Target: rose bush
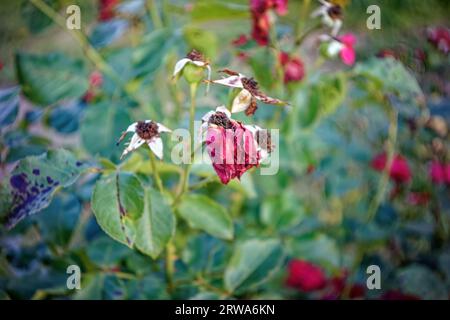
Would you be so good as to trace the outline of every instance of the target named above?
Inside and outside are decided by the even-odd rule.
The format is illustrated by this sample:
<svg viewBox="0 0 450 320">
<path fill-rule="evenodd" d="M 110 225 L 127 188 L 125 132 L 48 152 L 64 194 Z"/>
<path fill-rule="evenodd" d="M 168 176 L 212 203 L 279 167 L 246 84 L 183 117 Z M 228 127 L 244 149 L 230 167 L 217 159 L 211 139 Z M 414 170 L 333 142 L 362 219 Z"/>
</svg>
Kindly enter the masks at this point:
<svg viewBox="0 0 450 320">
<path fill-rule="evenodd" d="M 65 1 L 55 0 L 30 0 L 4 8 L 20 32 L 2 42 L 0 78 L 1 181 L 0 186 L 0 265 L 0 297 L 18 299 L 70 298 L 75 299 L 205 299 L 247 298 L 296 299 L 448 299 L 450 284 L 450 162 L 449 139 L 448 27 L 435 24 L 449 5 L 434 0 L 435 6 L 415 0 L 410 12 L 387 6 L 382 9 L 394 38 L 406 37 L 400 45 L 383 30 L 366 30 L 366 4 L 347 1 L 238 0 L 234 1 L 73 1 L 81 7 L 81 30 L 65 28 Z M 81 267 L 81 290 L 69 290 L 66 285 L 68 265 Z M 370 264 L 381 267 L 381 289 L 370 290 L 366 284 Z M 421 26 L 417 21 L 422 12 L 430 12 Z M 396 27 L 413 25 L 413 32 Z"/>
</svg>

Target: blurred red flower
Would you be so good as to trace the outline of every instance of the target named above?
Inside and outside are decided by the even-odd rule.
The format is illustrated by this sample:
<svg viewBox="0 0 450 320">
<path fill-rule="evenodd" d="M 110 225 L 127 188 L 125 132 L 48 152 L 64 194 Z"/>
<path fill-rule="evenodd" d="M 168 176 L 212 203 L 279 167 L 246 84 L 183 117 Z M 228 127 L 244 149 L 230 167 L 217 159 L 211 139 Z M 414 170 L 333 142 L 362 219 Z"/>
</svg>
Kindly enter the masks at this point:
<svg viewBox="0 0 450 320">
<path fill-rule="evenodd" d="M 326 286 L 326 277 L 324 273 L 321 268 L 309 262 L 302 260 L 294 259 L 289 262 L 288 269 L 289 274 L 286 283 L 289 286 L 300 290 L 305 292 L 309 292 L 322 289 Z"/>
<path fill-rule="evenodd" d="M 106 21 L 112 19 L 115 15 L 115 7 L 119 2 L 119 0 L 100 0 L 99 3 L 99 10 L 98 19 L 101 21 Z"/>
<path fill-rule="evenodd" d="M 240 35 L 239 36 L 239 37 L 233 40 L 232 43 L 235 46 L 241 46 L 246 44 L 249 40 L 247 36 L 243 34 L 242 34 Z"/>
<path fill-rule="evenodd" d="M 274 9 L 278 15 L 285 15 L 287 12 L 287 0 L 250 0 L 250 9 L 252 16 L 253 25 L 252 30 L 252 37 L 259 45 L 264 46 L 268 44 L 269 40 L 269 35 L 271 24 L 269 13 L 268 10 Z"/>
<path fill-rule="evenodd" d="M 303 63 L 300 58 L 294 57 L 290 57 L 288 53 L 282 51 L 279 56 L 280 63 L 283 67 L 284 77 L 284 83 L 295 82 L 301 81 L 304 78 L 305 72 Z"/>
<path fill-rule="evenodd" d="M 431 163 L 429 174 L 432 181 L 433 182 L 437 184 L 441 184 L 446 183 L 450 184 L 450 164 L 445 164 L 435 160 Z"/>
<path fill-rule="evenodd" d="M 445 54 L 448 54 L 450 50 L 450 31 L 448 28 L 442 27 L 432 27 L 427 29 L 427 37 L 429 42 L 433 44 L 438 50 Z"/>
<path fill-rule="evenodd" d="M 405 158 L 397 153 L 394 157 L 389 173 L 391 179 L 398 183 L 406 182 L 411 179 L 411 174 L 409 166 Z M 373 158 L 371 164 L 372 168 L 378 171 L 383 171 L 386 165 L 387 159 L 386 153 L 381 153 Z"/>
</svg>

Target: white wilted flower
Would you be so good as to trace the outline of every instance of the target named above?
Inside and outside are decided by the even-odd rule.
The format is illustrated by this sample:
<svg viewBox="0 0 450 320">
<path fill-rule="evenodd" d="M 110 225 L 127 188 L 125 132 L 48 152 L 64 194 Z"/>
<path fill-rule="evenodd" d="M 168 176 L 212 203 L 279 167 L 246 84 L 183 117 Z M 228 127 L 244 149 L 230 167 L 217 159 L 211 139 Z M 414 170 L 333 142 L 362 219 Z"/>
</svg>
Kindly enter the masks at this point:
<svg viewBox="0 0 450 320">
<path fill-rule="evenodd" d="M 322 23 L 332 29 L 331 34 L 334 38 L 337 36 L 342 25 L 342 9 L 340 5 L 336 4 L 323 0 L 317 0 L 322 4 L 319 8 L 312 12 L 311 17 L 322 17 Z"/>
<path fill-rule="evenodd" d="M 131 139 L 121 156 L 121 159 L 130 152 L 135 150 L 145 143 L 146 143 L 154 154 L 161 160 L 163 156 L 163 143 L 159 133 L 166 132 L 171 132 L 171 130 L 159 123 L 157 123 L 151 120 L 145 120 L 132 123 L 122 134 L 117 143 L 117 145 L 123 140 L 128 132 L 135 132 Z"/>
<path fill-rule="evenodd" d="M 249 78 L 242 74 L 228 69 L 225 69 L 220 71 L 227 74 L 230 76 L 225 78 L 211 81 L 212 83 L 224 85 L 229 87 L 241 89 L 232 102 L 231 112 L 235 113 L 244 111 L 247 116 L 253 115 L 257 109 L 257 100 L 261 101 L 268 104 L 277 105 L 286 105 L 287 103 L 281 100 L 267 96 L 267 95 L 260 91 L 258 84 L 253 78 Z"/>
</svg>

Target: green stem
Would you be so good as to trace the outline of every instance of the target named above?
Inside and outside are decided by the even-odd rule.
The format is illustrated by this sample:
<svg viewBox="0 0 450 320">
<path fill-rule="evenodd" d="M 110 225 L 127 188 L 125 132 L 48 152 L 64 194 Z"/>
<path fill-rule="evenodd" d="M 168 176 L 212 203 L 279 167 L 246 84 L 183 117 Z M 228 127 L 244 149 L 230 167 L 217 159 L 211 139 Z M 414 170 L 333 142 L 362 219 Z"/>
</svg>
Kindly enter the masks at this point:
<svg viewBox="0 0 450 320">
<path fill-rule="evenodd" d="M 160 16 L 159 17 L 158 9 L 156 5 L 154 0 L 147 0 L 146 5 L 147 3 L 147 10 L 148 10 L 155 28 L 156 29 L 162 28 L 163 27 L 163 23 Z"/>
<path fill-rule="evenodd" d="M 193 150 L 194 144 L 195 143 L 194 134 L 195 109 L 196 107 L 196 96 L 198 85 L 198 83 L 192 83 L 190 86 L 190 97 L 191 99 L 189 116 L 190 115 L 189 123 L 190 141 L 190 146 L 189 150 Z M 190 163 L 186 164 L 178 186 L 178 194 L 173 202 L 173 206 L 176 207 L 183 194 L 187 191 L 188 187 L 190 170 L 194 158 L 194 154 L 195 153 L 191 152 L 190 157 Z"/>
<path fill-rule="evenodd" d="M 166 254 L 165 273 L 166 279 L 168 286 L 168 290 L 170 294 L 172 292 L 174 288 L 174 284 L 173 277 L 175 271 L 175 267 L 174 265 L 176 257 L 176 249 L 172 241 L 169 241 L 167 245 L 166 246 Z"/>
<path fill-rule="evenodd" d="M 161 193 L 164 193 L 164 188 L 158 171 L 156 167 L 156 163 L 155 156 L 151 150 L 150 151 L 150 163 L 155 183 L 157 187 Z"/>
<path fill-rule="evenodd" d="M 367 221 L 370 222 L 374 217 L 385 195 L 385 193 L 389 183 L 389 175 L 390 169 L 392 165 L 393 160 L 395 151 L 395 147 L 397 136 L 398 118 L 397 112 L 389 105 L 387 105 L 387 109 L 389 116 L 389 121 L 390 123 L 386 148 L 386 158 L 387 156 L 386 164 L 381 177 L 378 184 L 377 191 L 374 198 L 369 207 L 367 215 Z"/>
</svg>

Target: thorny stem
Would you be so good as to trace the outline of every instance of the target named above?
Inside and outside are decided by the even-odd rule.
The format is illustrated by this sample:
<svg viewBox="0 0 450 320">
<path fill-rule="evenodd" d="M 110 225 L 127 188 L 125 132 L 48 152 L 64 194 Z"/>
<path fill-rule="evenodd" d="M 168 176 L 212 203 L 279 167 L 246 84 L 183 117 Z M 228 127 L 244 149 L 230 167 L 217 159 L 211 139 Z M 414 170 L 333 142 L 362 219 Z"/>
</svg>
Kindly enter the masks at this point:
<svg viewBox="0 0 450 320">
<path fill-rule="evenodd" d="M 156 167 L 156 163 L 155 156 L 151 150 L 149 151 L 150 155 L 150 163 L 154 179 L 155 183 L 157 187 L 161 193 L 164 193 L 164 188 L 158 171 Z"/>
<path fill-rule="evenodd" d="M 35 6 L 57 24 L 62 28 L 67 30 L 77 41 L 89 60 L 103 73 L 111 78 L 122 90 L 126 94 L 141 105 L 145 104 L 142 100 L 129 90 L 118 73 L 110 66 L 96 50 L 92 47 L 87 38 L 82 32 L 76 29 L 67 29 L 64 18 L 60 16 L 57 12 L 42 0 L 30 0 L 33 5 Z M 151 116 L 155 118 L 154 110 L 150 109 Z"/>
</svg>

